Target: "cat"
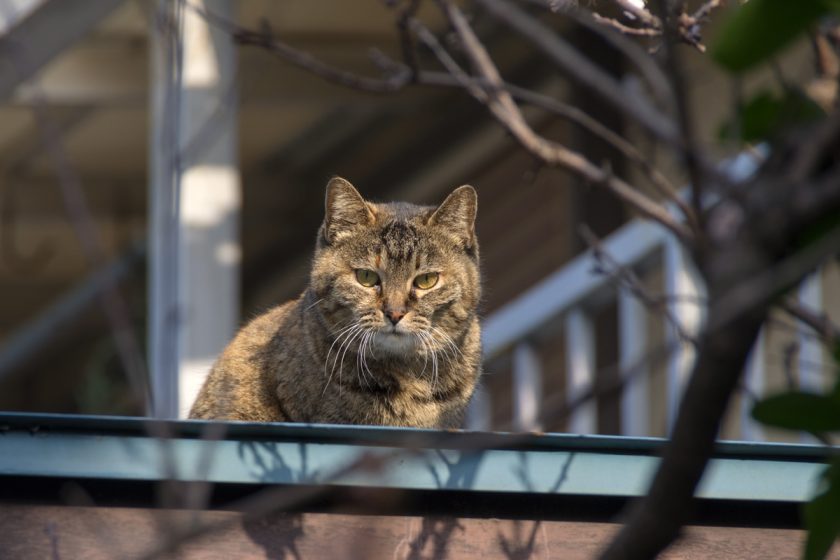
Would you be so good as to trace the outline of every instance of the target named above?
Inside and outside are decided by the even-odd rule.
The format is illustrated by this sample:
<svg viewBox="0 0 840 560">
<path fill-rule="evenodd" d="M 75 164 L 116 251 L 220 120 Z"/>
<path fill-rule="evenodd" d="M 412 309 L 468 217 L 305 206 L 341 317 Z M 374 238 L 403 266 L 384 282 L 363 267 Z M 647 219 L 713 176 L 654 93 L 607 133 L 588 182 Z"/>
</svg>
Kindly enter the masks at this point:
<svg viewBox="0 0 840 560">
<path fill-rule="evenodd" d="M 324 220 L 319 230 L 308 286 L 299 298 L 275 307 L 243 327 L 214 365 L 191 410 L 189 418 L 273 422 L 337 423 L 438 428 L 458 428 L 481 372 L 481 341 L 477 308 L 481 297 L 479 251 L 474 225 L 477 208 L 477 192 L 468 184 L 455 189 L 438 208 L 402 203 L 374 203 L 366 201 L 349 181 L 336 177 L 327 184 Z"/>
</svg>

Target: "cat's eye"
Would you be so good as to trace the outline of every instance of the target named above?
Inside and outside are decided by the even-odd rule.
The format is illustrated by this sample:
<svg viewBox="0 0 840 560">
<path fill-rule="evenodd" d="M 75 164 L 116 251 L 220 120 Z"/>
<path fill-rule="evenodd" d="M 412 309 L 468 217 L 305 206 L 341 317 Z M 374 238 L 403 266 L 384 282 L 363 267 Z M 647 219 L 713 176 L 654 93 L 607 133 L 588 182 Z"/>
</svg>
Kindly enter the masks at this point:
<svg viewBox="0 0 840 560">
<path fill-rule="evenodd" d="M 414 280 L 414 286 L 418 288 L 426 290 L 430 289 L 436 285 L 439 279 L 439 273 L 435 272 L 429 272 L 417 276 Z"/>
<path fill-rule="evenodd" d="M 370 287 L 374 286 L 379 283 L 379 275 L 375 272 L 371 270 L 365 269 L 356 269 L 355 273 L 357 281 L 362 285 L 366 287 Z"/>
</svg>

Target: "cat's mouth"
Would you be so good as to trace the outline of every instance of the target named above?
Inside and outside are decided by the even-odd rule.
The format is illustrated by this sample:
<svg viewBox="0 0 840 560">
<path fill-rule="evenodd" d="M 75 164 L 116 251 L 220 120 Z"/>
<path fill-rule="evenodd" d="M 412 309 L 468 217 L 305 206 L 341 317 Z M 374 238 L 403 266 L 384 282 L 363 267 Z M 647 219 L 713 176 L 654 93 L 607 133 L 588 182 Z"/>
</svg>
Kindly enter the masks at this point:
<svg viewBox="0 0 840 560">
<path fill-rule="evenodd" d="M 388 326 L 377 332 L 375 343 L 377 347 L 389 352 L 396 353 L 403 353 L 409 351 L 413 351 L 416 347 L 416 342 L 415 337 L 405 330 L 397 329 L 393 326 Z"/>
</svg>

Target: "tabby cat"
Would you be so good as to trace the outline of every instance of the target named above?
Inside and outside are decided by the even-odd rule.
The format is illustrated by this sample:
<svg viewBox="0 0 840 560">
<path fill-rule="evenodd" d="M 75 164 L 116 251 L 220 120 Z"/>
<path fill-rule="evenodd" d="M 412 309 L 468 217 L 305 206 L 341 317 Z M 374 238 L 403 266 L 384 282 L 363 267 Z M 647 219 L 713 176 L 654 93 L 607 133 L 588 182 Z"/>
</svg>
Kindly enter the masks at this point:
<svg viewBox="0 0 840 560">
<path fill-rule="evenodd" d="M 370 203 L 345 179 L 333 178 L 327 186 L 325 219 L 320 227 L 308 286 L 299 299 L 277 306 L 243 328 L 215 363 L 192 408 L 190 418 L 274 422 L 344 423 L 446 428 L 459 427 L 480 373 L 481 353 L 477 307 L 480 297 L 479 255 L 474 226 L 478 198 L 472 186 L 457 187 L 438 208 L 402 203 Z"/>
</svg>

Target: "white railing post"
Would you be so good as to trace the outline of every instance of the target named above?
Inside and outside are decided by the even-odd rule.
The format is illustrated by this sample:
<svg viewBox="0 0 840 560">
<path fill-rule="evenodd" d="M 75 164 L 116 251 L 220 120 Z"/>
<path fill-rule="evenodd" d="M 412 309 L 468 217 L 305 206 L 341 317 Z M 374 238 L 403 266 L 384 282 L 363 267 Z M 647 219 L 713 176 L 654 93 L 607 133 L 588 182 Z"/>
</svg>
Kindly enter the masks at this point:
<svg viewBox="0 0 840 560">
<path fill-rule="evenodd" d="M 798 361 L 799 386 L 802 390 L 819 392 L 823 390 L 825 381 L 822 369 L 823 359 L 821 343 L 818 337 L 811 328 L 797 321 L 797 338 L 799 346 Z M 802 281 L 798 290 L 798 298 L 801 304 L 810 310 L 819 311 L 823 306 L 821 274 L 821 270 L 812 274 Z"/>
<path fill-rule="evenodd" d="M 631 436 L 650 436 L 650 410 L 649 397 L 650 367 L 645 361 L 647 347 L 648 313 L 642 302 L 626 289 L 620 289 L 618 296 L 618 313 L 619 357 L 620 375 L 626 380 L 622 391 L 621 402 L 621 434 Z"/>
<path fill-rule="evenodd" d="M 479 382 L 474 391 L 466 412 L 466 416 L 464 421 L 465 429 L 475 431 L 489 431 L 491 427 L 492 413 L 492 407 L 491 396 L 484 386 Z"/>
<path fill-rule="evenodd" d="M 665 292 L 669 300 L 667 308 L 669 316 L 665 318 L 666 322 L 666 340 L 671 351 L 667 368 L 667 423 L 669 432 L 675 420 L 683 390 L 696 358 L 696 350 L 690 342 L 681 340 L 674 322 L 678 324 L 683 333 L 693 337 L 699 333 L 705 314 L 705 290 L 700 276 L 680 242 L 672 236 L 665 242 L 664 259 Z"/>
<path fill-rule="evenodd" d="M 542 369 L 538 355 L 532 345 L 527 340 L 516 345 L 513 354 L 513 424 L 515 429 L 519 431 L 530 431 L 540 429 L 539 417 L 542 394 Z"/>
<path fill-rule="evenodd" d="M 805 391 L 822 393 L 825 381 L 822 369 L 822 351 L 820 341 L 813 331 L 801 322 L 797 322 L 797 339 L 799 347 L 797 363 L 799 389 Z M 801 304 L 811 310 L 821 310 L 823 305 L 821 269 L 802 280 L 798 290 L 798 299 Z M 807 433 L 801 433 L 800 440 L 807 443 L 815 442 L 814 437 Z"/>
<path fill-rule="evenodd" d="M 573 404 L 585 393 L 592 390 L 594 386 L 596 369 L 594 328 L 591 319 L 581 307 L 575 307 L 569 311 L 565 319 L 565 325 L 567 384 L 566 396 L 569 403 Z M 568 432 L 587 434 L 596 433 L 597 428 L 596 404 L 595 399 L 590 399 L 578 406 L 572 413 L 568 422 Z"/>
<path fill-rule="evenodd" d="M 766 384 L 766 365 L 765 330 L 762 329 L 757 336 L 756 341 L 750 353 L 745 369 L 743 383 L 747 390 L 746 394 L 741 394 L 740 417 L 739 427 L 741 439 L 752 441 L 760 441 L 765 439 L 765 434 L 761 425 L 752 419 L 751 412 L 753 405 L 753 397 L 760 398 L 764 395 Z"/>
<path fill-rule="evenodd" d="M 227 31 L 214 27 L 197 11 L 206 9 L 223 17 L 233 17 L 234 4 L 223 0 L 190 0 L 187 4 L 159 2 L 155 4 L 157 15 L 169 14 L 171 21 L 165 22 L 154 17 L 152 28 L 152 86 L 150 155 L 150 283 L 150 347 L 155 417 L 184 417 L 217 355 L 234 334 L 239 320 L 239 248 L 238 223 L 241 199 L 237 162 L 236 91 L 236 47 Z"/>
</svg>

